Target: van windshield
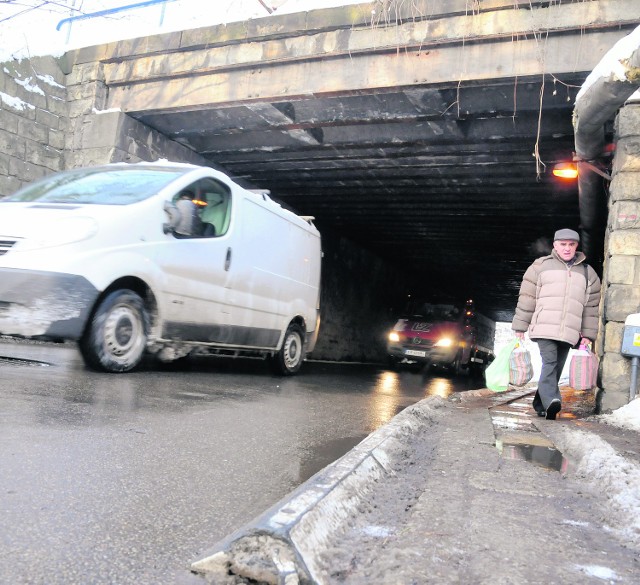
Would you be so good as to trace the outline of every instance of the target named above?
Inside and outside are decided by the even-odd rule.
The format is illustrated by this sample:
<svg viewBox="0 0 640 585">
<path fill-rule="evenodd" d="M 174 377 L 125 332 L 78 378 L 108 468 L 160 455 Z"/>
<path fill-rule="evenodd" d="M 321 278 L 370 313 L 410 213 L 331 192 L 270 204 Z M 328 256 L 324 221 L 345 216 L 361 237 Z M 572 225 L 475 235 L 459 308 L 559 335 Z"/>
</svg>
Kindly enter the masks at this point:
<svg viewBox="0 0 640 585">
<path fill-rule="evenodd" d="M 437 321 L 449 321 L 453 322 L 457 321 L 460 316 L 460 311 L 456 306 L 448 304 L 433 304 L 426 302 L 417 302 L 410 305 L 406 313 L 415 320 L 422 320 L 434 322 Z"/>
<path fill-rule="evenodd" d="M 56 174 L 29 185 L 10 196 L 0 200 L 0 203 L 14 202 L 63 203 L 109 205 L 125 205 L 141 201 L 153 195 L 184 173 L 185 169 L 149 168 L 126 168 L 100 169 L 93 168 L 75 170 Z"/>
</svg>

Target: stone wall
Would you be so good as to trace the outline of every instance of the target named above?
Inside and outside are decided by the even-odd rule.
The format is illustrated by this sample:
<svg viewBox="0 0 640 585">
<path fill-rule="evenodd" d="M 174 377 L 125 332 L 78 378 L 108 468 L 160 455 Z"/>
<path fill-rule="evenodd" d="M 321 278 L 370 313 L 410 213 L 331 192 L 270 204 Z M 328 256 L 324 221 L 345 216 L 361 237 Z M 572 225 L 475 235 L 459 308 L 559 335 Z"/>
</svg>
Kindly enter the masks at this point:
<svg viewBox="0 0 640 585">
<path fill-rule="evenodd" d="M 106 110 L 107 90 L 104 80 L 104 65 L 96 57 L 90 49 L 67 53 L 62 61 L 67 73 L 66 79 L 68 106 L 68 131 L 65 144 L 65 169 L 116 162 L 131 162 L 154 161 L 161 159 L 212 166 L 209 161 L 182 145 L 165 137 L 154 130 L 122 112 L 117 110 Z"/>
<path fill-rule="evenodd" d="M 605 260 L 603 276 L 603 296 L 601 306 L 601 328 L 604 332 L 599 341 L 599 353 L 603 356 L 601 366 L 602 406 L 603 410 L 616 409 L 628 402 L 630 385 L 630 359 L 621 355 L 622 334 L 625 320 L 629 314 L 640 312 L 640 103 L 631 103 L 620 110 L 616 123 L 616 153 L 614 161 L 613 178 L 610 188 L 609 213 L 605 246 Z"/>
<path fill-rule="evenodd" d="M 323 238 L 323 266 L 321 300 L 321 319 L 319 339 L 311 357 L 315 359 L 344 361 L 383 362 L 386 358 L 386 336 L 395 323 L 398 312 L 406 303 L 407 283 L 404 276 L 396 269 L 367 251 L 357 247 L 344 237 L 327 232 L 320 227 Z"/>
<path fill-rule="evenodd" d="M 64 151 L 68 108 L 66 98 L 65 75 L 55 57 L 40 57 L 29 60 L 14 60 L 0 64 L 0 197 L 8 195 L 36 179 L 64 168 Z"/>
<path fill-rule="evenodd" d="M 191 150 L 167 138 L 120 111 L 105 111 L 106 88 L 102 79 L 101 63 L 81 63 L 68 66 L 68 55 L 63 58 L 43 57 L 3 63 L 0 67 L 0 197 L 11 194 L 23 186 L 50 173 L 73 168 L 113 162 L 129 162 L 154 161 L 160 158 L 206 165 L 211 163 Z"/>
</svg>

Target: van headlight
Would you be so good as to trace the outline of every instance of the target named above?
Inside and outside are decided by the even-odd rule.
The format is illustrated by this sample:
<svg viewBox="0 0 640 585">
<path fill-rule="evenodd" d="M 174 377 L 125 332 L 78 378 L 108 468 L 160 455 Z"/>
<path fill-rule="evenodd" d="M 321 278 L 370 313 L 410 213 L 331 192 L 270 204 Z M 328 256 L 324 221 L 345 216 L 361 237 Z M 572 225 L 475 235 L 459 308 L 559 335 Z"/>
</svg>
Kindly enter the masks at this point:
<svg viewBox="0 0 640 585">
<path fill-rule="evenodd" d="M 45 227 L 40 226 L 25 237 L 15 249 L 23 251 L 60 246 L 85 240 L 94 236 L 98 230 L 97 222 L 92 217 L 71 217 L 56 221 Z"/>
<path fill-rule="evenodd" d="M 400 337 L 398 333 L 394 331 L 393 331 L 389 333 L 388 340 L 391 342 L 396 343 L 400 341 Z"/>
<path fill-rule="evenodd" d="M 436 342 L 435 345 L 437 347 L 448 348 L 452 346 L 454 341 L 450 338 L 442 338 Z"/>
</svg>

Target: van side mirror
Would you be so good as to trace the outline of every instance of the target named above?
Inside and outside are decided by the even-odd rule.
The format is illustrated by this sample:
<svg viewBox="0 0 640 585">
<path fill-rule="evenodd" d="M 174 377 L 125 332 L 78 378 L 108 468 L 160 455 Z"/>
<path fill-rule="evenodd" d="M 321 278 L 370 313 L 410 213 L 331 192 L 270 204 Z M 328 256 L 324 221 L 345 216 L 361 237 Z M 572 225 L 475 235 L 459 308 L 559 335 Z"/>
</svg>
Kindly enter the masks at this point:
<svg viewBox="0 0 640 585">
<path fill-rule="evenodd" d="M 170 201 L 165 201 L 163 209 L 167 213 L 169 221 L 163 224 L 163 233 L 167 234 L 174 233 L 175 227 L 179 225 L 180 221 L 181 215 L 178 209 L 175 204 Z"/>
</svg>

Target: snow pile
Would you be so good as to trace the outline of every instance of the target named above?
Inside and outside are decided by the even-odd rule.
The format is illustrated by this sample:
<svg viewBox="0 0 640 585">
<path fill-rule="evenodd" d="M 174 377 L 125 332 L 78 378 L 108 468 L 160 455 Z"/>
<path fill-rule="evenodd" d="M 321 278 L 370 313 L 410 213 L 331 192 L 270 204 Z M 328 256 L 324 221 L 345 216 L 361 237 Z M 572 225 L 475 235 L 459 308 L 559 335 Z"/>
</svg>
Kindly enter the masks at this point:
<svg viewBox="0 0 640 585">
<path fill-rule="evenodd" d="M 640 397 L 636 397 L 634 400 L 610 414 L 606 414 L 598 416 L 598 421 L 601 422 L 622 428 L 640 432 Z"/>
<path fill-rule="evenodd" d="M 607 517 L 602 520 L 614 531 L 618 533 L 634 547 L 640 548 L 640 466 L 631 459 L 618 454 L 612 446 L 596 434 L 569 427 L 557 427 L 562 436 L 561 441 L 554 440 L 569 457 L 576 462 L 575 474 L 592 484 L 600 494 L 606 498 Z M 598 416 L 596 421 L 620 428 L 640 432 L 640 398 L 636 398 L 628 404 L 610 414 Z"/>
<path fill-rule="evenodd" d="M 640 48 L 640 25 L 628 35 L 619 40 L 605 55 L 589 75 L 576 96 L 576 103 L 589 89 L 593 84 L 601 78 L 609 79 L 613 81 L 628 81 L 629 68 L 627 62 L 633 53 Z"/>
<path fill-rule="evenodd" d="M 620 456 L 610 445 L 595 434 L 573 429 L 564 438 L 565 445 L 575 458 L 577 454 L 579 458 L 575 474 L 593 484 L 601 494 L 606 497 L 608 508 L 608 516 L 604 521 L 632 545 L 640 548 L 640 489 L 640 467 L 630 460 Z"/>
</svg>

